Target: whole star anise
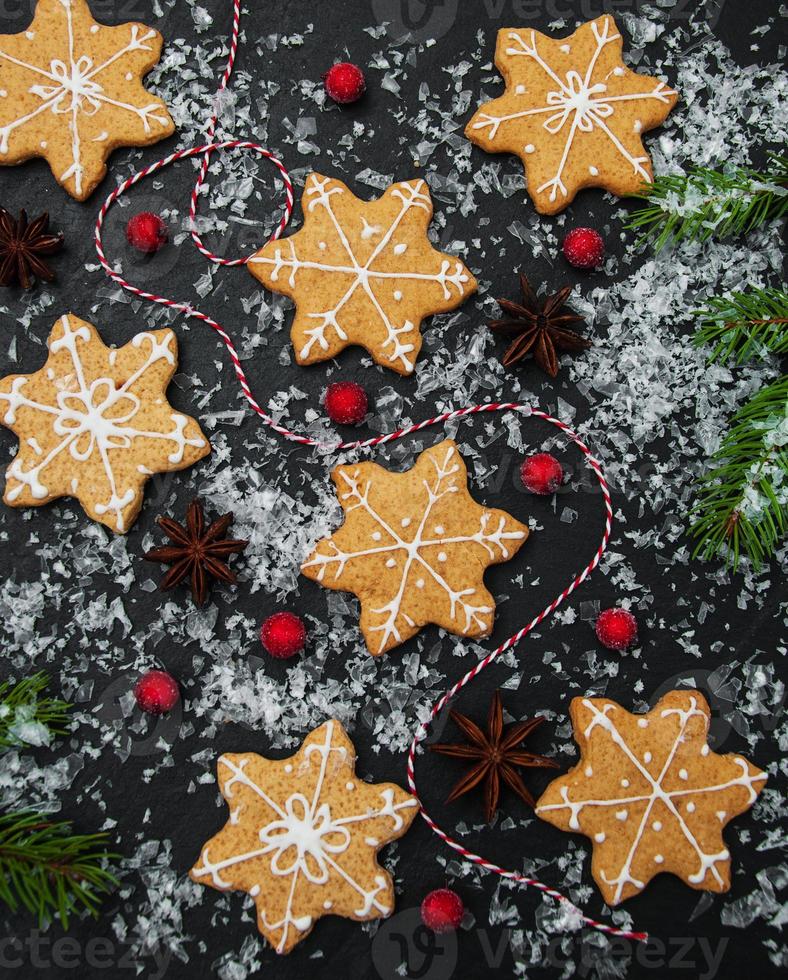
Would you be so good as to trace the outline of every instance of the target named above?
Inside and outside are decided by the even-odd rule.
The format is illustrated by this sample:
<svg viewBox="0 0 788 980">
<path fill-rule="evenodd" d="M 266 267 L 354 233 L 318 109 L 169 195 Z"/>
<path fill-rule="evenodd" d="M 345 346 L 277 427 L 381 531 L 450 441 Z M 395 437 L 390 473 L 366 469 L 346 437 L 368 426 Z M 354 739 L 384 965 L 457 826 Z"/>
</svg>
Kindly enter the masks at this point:
<svg viewBox="0 0 788 980">
<path fill-rule="evenodd" d="M 7 286 L 17 282 L 25 289 L 31 288 L 37 278 L 52 282 L 54 274 L 42 257 L 52 255 L 62 248 L 64 241 L 63 233 L 48 234 L 49 215 L 45 212 L 29 223 L 25 210 L 21 210 L 16 221 L 8 211 L 0 206 L 0 285 Z"/>
<path fill-rule="evenodd" d="M 160 583 L 161 590 L 168 590 L 190 576 L 192 596 L 196 605 L 204 604 L 208 595 L 210 579 L 233 584 L 238 580 L 223 559 L 234 553 L 241 553 L 246 547 L 249 541 L 228 539 L 226 533 L 234 518 L 232 513 L 221 516 L 206 528 L 203 509 L 199 500 L 195 499 L 188 506 L 185 527 L 168 517 L 160 516 L 156 521 L 173 544 L 146 551 L 143 557 L 147 560 L 168 564 L 172 566 Z"/>
<path fill-rule="evenodd" d="M 494 333 L 515 337 L 503 356 L 502 363 L 506 368 L 516 364 L 530 354 L 542 370 L 552 377 L 556 376 L 559 368 L 558 357 L 560 351 L 577 352 L 591 347 L 591 342 L 566 327 L 570 324 L 583 322 L 583 318 L 569 310 L 562 312 L 572 287 L 565 287 L 541 302 L 524 274 L 520 273 L 522 304 L 503 299 L 497 301 L 509 318 L 490 321 L 489 326 Z"/>
<path fill-rule="evenodd" d="M 484 781 L 484 811 L 486 822 L 491 822 L 497 810 L 502 779 L 528 806 L 535 807 L 535 799 L 524 784 L 516 767 L 558 768 L 557 763 L 548 758 L 521 750 L 518 746 L 545 720 L 540 716 L 509 726 L 508 731 L 503 729 L 503 712 L 500 692 L 496 691 L 490 704 L 486 734 L 469 718 L 453 710 L 449 711 L 451 717 L 467 738 L 467 744 L 434 744 L 429 747 L 435 752 L 473 762 L 472 768 L 455 784 L 446 800 L 448 804 Z"/>
</svg>

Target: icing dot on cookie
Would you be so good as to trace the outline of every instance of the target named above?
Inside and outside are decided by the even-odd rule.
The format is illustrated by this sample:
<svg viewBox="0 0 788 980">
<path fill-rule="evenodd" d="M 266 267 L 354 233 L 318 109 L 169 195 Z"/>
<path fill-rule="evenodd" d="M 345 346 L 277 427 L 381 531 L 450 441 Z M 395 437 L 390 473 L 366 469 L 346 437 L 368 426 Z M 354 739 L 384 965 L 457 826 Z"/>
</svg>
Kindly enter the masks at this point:
<svg viewBox="0 0 788 980">
<path fill-rule="evenodd" d="M 688 778 L 688 773 L 686 769 L 683 768 L 679 770 L 679 778 L 686 781 Z"/>
<path fill-rule="evenodd" d="M 710 750 L 708 744 L 704 744 L 701 749 L 699 753 L 703 756 L 707 756 L 708 755 Z"/>
<path fill-rule="evenodd" d="M 333 902 L 330 900 L 325 900 L 323 903 L 323 907 L 326 911 L 327 910 L 331 909 L 333 906 Z"/>
<path fill-rule="evenodd" d="M 644 728 L 648 727 L 648 720 L 644 718 L 640 718 L 638 721 L 638 725 L 640 728 Z"/>
<path fill-rule="evenodd" d="M 380 531 L 376 531 L 372 532 L 371 536 L 373 540 L 377 541 L 381 540 L 382 535 Z"/>
<path fill-rule="evenodd" d="M 625 809 L 616 811 L 615 815 L 617 820 L 623 822 L 627 820 L 628 816 L 628 811 Z"/>
<path fill-rule="evenodd" d="M 7 97 L 7 91 L 4 89 L 0 89 L 0 97 L 4 97 L 3 98 Z"/>
<path fill-rule="evenodd" d="M 393 251 L 395 255 L 400 255 L 404 254 L 408 247 L 406 243 L 400 243 L 394 246 Z"/>
<path fill-rule="evenodd" d="M 26 33 L 25 31 L 25 36 L 28 40 L 32 40 L 35 36 L 35 32 L 31 31 L 27 31 Z"/>
<path fill-rule="evenodd" d="M 411 518 L 407 517 L 406 517 L 401 520 L 400 525 L 404 528 L 408 527 L 411 523 Z"/>
<path fill-rule="evenodd" d="M 623 76 L 625 73 L 625 69 L 619 66 L 618 66 L 613 69 L 613 74 L 619 77 Z"/>
<path fill-rule="evenodd" d="M 133 73 L 131 72 L 127 72 L 125 76 L 125 77 L 127 81 L 131 81 L 134 77 Z"/>
<path fill-rule="evenodd" d="M 629 787 L 630 783 L 628 779 L 624 778 L 622 778 L 620 782 L 620 785 L 624 788 L 625 788 Z"/>
<path fill-rule="evenodd" d="M 99 30 L 99 24 L 95 24 L 90 26 L 90 33 L 94 34 L 98 32 Z"/>
<path fill-rule="evenodd" d="M 355 785 L 352 781 L 348 781 L 345 787 L 347 791 L 351 791 L 355 789 Z"/>
<path fill-rule="evenodd" d="M 642 130 L 642 122 L 639 120 L 635 120 L 635 121 L 633 125 L 633 131 L 636 133 L 640 133 Z"/>
<path fill-rule="evenodd" d="M 448 561 L 447 560 L 447 556 L 445 552 L 441 551 L 438 555 L 438 560 L 442 562 Z"/>
<path fill-rule="evenodd" d="M 524 146 L 524 151 L 526 154 L 530 154 L 535 152 L 535 147 L 534 145 L 529 143 Z"/>
<path fill-rule="evenodd" d="M 585 769 L 585 776 L 590 778 L 593 774 L 593 770 L 591 766 L 587 766 Z"/>
<path fill-rule="evenodd" d="M 378 838 L 370 837 L 366 837 L 365 842 L 366 844 L 373 847 L 378 846 L 379 842 Z"/>
<path fill-rule="evenodd" d="M 260 893 L 260 887 L 257 883 L 250 888 L 249 893 L 250 896 L 255 897 Z"/>
<path fill-rule="evenodd" d="M 662 854 L 658 854 L 654 855 L 654 862 L 658 864 L 662 864 L 664 862 L 664 858 Z"/>
<path fill-rule="evenodd" d="M 652 823 L 652 829 L 657 832 L 659 832 L 662 828 L 662 824 L 660 821 L 656 820 Z"/>
<path fill-rule="evenodd" d="M 521 95 L 526 93 L 527 90 L 525 85 L 521 84 L 517 84 L 515 88 L 515 94 Z"/>
<path fill-rule="evenodd" d="M 292 764 L 288 763 L 284 766 L 284 771 L 287 773 L 292 773 L 293 769 L 293 768 Z"/>
<path fill-rule="evenodd" d="M 318 241 L 318 247 L 320 250 L 324 250 L 328 247 L 324 241 L 320 241 L 319 243 Z"/>
<path fill-rule="evenodd" d="M 725 819 L 727 815 L 727 812 L 723 810 L 719 811 L 716 811 L 716 815 L 719 821 L 722 823 Z"/>
<path fill-rule="evenodd" d="M 441 535 L 445 533 L 445 531 L 444 526 L 440 525 L 436 525 L 434 529 L 434 532 L 439 535 Z"/>
<path fill-rule="evenodd" d="M 643 759 L 645 763 L 650 763 L 652 760 L 652 754 L 650 751 L 646 751 L 643 756 Z"/>
<path fill-rule="evenodd" d="M 40 140 L 40 146 L 42 149 L 46 149 L 48 145 L 46 140 L 42 140 L 41 142 Z"/>
<path fill-rule="evenodd" d="M 692 813 L 695 811 L 696 807 L 694 802 L 691 801 L 687 803 L 686 809 L 688 813 Z"/>
<path fill-rule="evenodd" d="M 564 44 L 560 46 L 560 48 L 561 52 L 565 53 L 569 53 L 572 47 L 568 44 Z"/>
<path fill-rule="evenodd" d="M 603 832 L 599 832 L 594 835 L 594 840 L 598 843 L 603 843 L 606 838 L 606 834 Z"/>
<path fill-rule="evenodd" d="M 599 172 L 598 168 L 595 166 L 591 165 L 590 167 L 589 165 L 589 174 L 593 176 L 598 176 Z"/>
<path fill-rule="evenodd" d="M 402 292 L 399 290 L 395 290 L 393 294 L 393 298 L 397 301 L 401 301 L 401 300 L 403 296 Z"/>
<path fill-rule="evenodd" d="M 387 568 L 392 568 L 396 566 L 396 560 L 393 558 L 388 558 L 385 564 Z"/>
<path fill-rule="evenodd" d="M 423 578 L 418 578 L 415 583 L 416 587 L 420 589 L 424 588 L 425 582 Z"/>
</svg>

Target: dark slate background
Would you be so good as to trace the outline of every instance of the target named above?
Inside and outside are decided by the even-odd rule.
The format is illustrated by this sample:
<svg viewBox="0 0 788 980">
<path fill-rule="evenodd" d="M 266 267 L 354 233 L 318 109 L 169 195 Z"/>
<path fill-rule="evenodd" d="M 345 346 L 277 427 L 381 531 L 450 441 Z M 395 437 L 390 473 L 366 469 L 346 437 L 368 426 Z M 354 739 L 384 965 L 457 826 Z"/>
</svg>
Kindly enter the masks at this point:
<svg viewBox="0 0 788 980">
<path fill-rule="evenodd" d="M 511 975 L 513 968 L 505 924 L 488 925 L 488 909 L 498 881 L 491 876 L 462 892 L 476 925 L 443 941 L 418 930 L 415 909 L 426 891 L 445 882 L 436 856 L 452 857 L 419 819 L 397 850 L 397 916 L 375 936 L 353 922 L 328 918 L 286 959 L 264 948 L 259 976 L 390 979 L 405 958 L 408 976 L 424 980 Z M 334 60 L 350 55 L 362 65 L 382 44 L 359 29 L 386 18 L 400 34 L 406 27 L 437 38 L 403 88 L 403 98 L 414 97 L 422 76 L 443 90 L 442 66 L 456 61 L 482 30 L 491 55 L 497 28 L 522 19 L 509 3 L 450 2 L 421 5 L 402 0 L 346 0 L 340 5 L 283 0 L 250 5 L 243 24 L 249 38 L 316 25 L 303 46 L 266 53 L 264 72 L 283 86 L 274 103 L 281 115 L 296 120 L 303 107 L 289 80 L 316 77 Z M 84 829 L 99 826 L 107 815 L 117 821 L 117 848 L 128 853 L 138 844 L 145 811 L 152 836 L 172 839 L 172 866 L 182 874 L 224 818 L 211 783 L 185 795 L 194 773 L 178 763 L 203 747 L 213 752 L 267 749 L 267 735 L 227 723 L 213 740 L 200 743 L 200 720 L 189 716 L 188 701 L 183 715 L 198 731 L 172 747 L 175 766 L 151 780 L 157 757 L 137 750 L 123 764 L 113 751 L 100 752 L 62 799 L 62 814 Z M 37 296 L 5 291 L 0 371 L 37 370 L 44 342 L 55 317 L 68 309 L 99 323 L 105 341 L 120 345 L 144 325 L 146 310 L 119 304 L 97 314 L 95 292 L 106 280 L 84 266 L 96 262 L 91 239 L 96 210 L 115 182 L 113 170 L 87 204 L 76 204 L 55 185 L 43 160 L 0 171 L 0 202 L 9 209 L 50 210 L 54 226 L 66 230 L 67 250 L 53 262 L 58 274 L 54 306 L 34 316 L 28 329 L 14 322 Z M 25 915 L 4 916 L 4 932 L 29 941 L 20 965 L 0 964 L 0 977 L 112 977 L 165 975 L 169 980 L 212 976 L 217 955 L 239 947 L 254 927 L 239 895 L 229 899 L 230 914 L 217 911 L 218 893 L 207 890 L 200 905 L 183 913 L 190 963 L 171 958 L 159 975 L 152 955 L 130 963 L 111 925 L 119 910 L 130 925 L 135 921 L 135 894 L 109 897 L 99 919 L 73 922 L 66 934 L 76 942 L 51 950 L 62 930 L 55 924 L 40 941 Z M 763 943 L 777 938 L 758 918 L 747 931 L 721 927 L 717 901 L 690 922 L 700 894 L 664 875 L 625 908 L 661 944 L 638 951 L 624 942 L 611 946 L 609 977 L 703 976 L 706 949 L 724 956 L 717 977 L 777 976 Z M 517 454 L 500 448 L 498 476 L 479 496 L 489 504 L 536 517 L 545 528 L 531 539 L 516 569 L 532 587 L 513 590 L 509 565 L 493 568 L 487 577 L 493 592 L 512 596 L 500 609 L 495 638 L 507 637 L 567 583 L 577 562 L 593 553 L 602 529 L 601 500 L 594 492 L 577 492 L 577 479 L 564 493 L 580 518 L 571 525 L 558 521 L 553 501 L 526 497 L 516 483 Z M 676 597 L 700 587 L 695 564 L 677 565 L 671 577 L 650 573 L 651 556 L 621 544 L 655 596 L 651 617 L 641 616 L 643 657 L 622 659 L 621 672 L 607 690 L 626 704 L 633 684 L 647 669 L 646 698 L 697 665 L 660 635 L 659 621 L 681 616 Z M 106 238 L 109 253 L 122 256 L 130 279 L 196 302 L 230 328 L 244 316 L 238 298 L 254 288 L 245 271 L 220 271 L 223 287 L 200 303 L 193 290 L 205 261 L 187 245 L 154 264 L 130 254 L 121 237 L 127 212 L 111 217 Z M 51 573 L 38 550 L 67 536 L 86 520 L 78 506 L 65 502 L 32 513 L 2 509 L 2 574 L 26 582 Z M 410 179 L 412 157 L 383 121 L 398 105 L 370 74 L 370 91 L 358 107 L 331 117 L 338 142 L 358 120 L 376 123 L 378 138 L 365 143 L 360 165 Z M 776 62 L 783 37 L 776 30 L 758 38 L 754 53 L 749 29 L 776 12 L 773 0 L 706 4 L 714 31 L 742 64 Z M 198 375 L 209 390 L 222 377 L 226 386 L 211 397 L 211 411 L 242 407 L 221 347 L 206 329 L 176 319 L 182 375 Z M 779 588 L 772 588 L 758 612 L 737 610 L 733 586 L 725 613 L 725 644 L 743 657 L 749 649 L 774 649 Z M 266 399 L 268 390 L 296 383 L 316 406 L 327 379 L 326 366 L 280 369 L 276 356 L 288 338 L 282 330 L 250 365 L 253 387 Z M 546 629 L 517 650 L 526 671 L 521 691 L 505 691 L 504 702 L 518 715 L 546 707 L 560 715 L 576 688 L 545 673 L 535 691 L 527 682 L 527 659 L 544 648 Z M 96 16 L 110 24 L 136 18 L 155 25 L 168 37 L 190 37 L 194 27 L 187 4 L 181 3 L 157 23 L 151 0 L 107 0 L 94 5 Z M 478 819 L 478 800 L 462 801 L 449 811 L 440 805 L 458 769 L 427 756 L 418 765 L 420 784 L 430 809 L 448 827 Z M 193 474 L 151 488 L 143 512 L 128 537 L 128 552 L 137 557 L 165 497 L 180 516 L 199 481 Z M 112 575 L 93 576 L 91 594 L 121 595 L 135 626 L 155 619 L 161 596 L 114 583 Z M 165 172 L 163 192 L 148 184 L 134 193 L 133 208 L 160 210 L 162 197 L 185 211 L 192 171 L 181 167 Z M 638 10 L 637 2 L 556 4 L 526 3 L 529 22 L 541 30 L 560 15 L 585 19 L 606 10 Z M 549 861 L 568 850 L 569 837 L 530 821 L 517 837 L 519 853 Z M 405 782 L 404 757 L 371 753 L 362 723 L 354 732 L 361 774 Z M 96 678 L 94 700 L 106 689 L 113 670 L 91 664 L 91 652 L 53 645 L 51 653 L 30 666 L 49 669 L 58 690 L 59 659 L 84 657 L 81 679 Z M 273 595 L 215 592 L 220 621 L 238 608 L 258 622 L 277 607 Z M 736 840 L 732 898 L 753 890 L 756 872 L 771 859 Z M 359 351 L 346 351 L 334 376 L 392 386 L 408 397 L 409 380 L 369 372 Z M 611 204 L 598 192 L 586 192 L 568 209 L 571 223 L 603 226 L 609 218 Z M 195 645 L 164 644 L 155 655 L 189 689 L 194 671 Z M 465 837 L 468 846 L 509 867 L 518 863 L 509 837 L 483 831 Z M 458 708 L 482 720 L 492 691 L 505 677 L 492 669 L 458 699 Z M 304 449 L 282 442 L 280 463 L 265 476 L 275 482 L 279 468 L 319 475 L 320 465 Z M 550 638 L 565 657 L 589 646 L 587 621 L 553 628 Z M 488 255 L 483 266 L 498 294 L 514 295 L 517 286 L 510 260 Z M 586 281 L 581 275 L 537 259 L 528 264 L 535 278 L 553 286 Z M 591 975 L 578 935 L 568 952 L 556 949 L 553 968 L 543 964 L 535 976 L 560 976 L 567 955 L 575 957 L 577 975 Z M 2 0 L 0 27 L 6 33 L 25 29 L 31 0 Z M 620 599 L 616 585 L 598 573 L 578 596 L 606 606 Z M 38 627 L 56 638 L 71 616 L 67 589 Z M 523 197 L 503 198 L 485 197 L 493 225 L 507 226 Z M 557 393 L 577 408 L 576 422 L 588 416 L 584 401 L 565 379 L 542 388 L 547 404 Z M 296 606 L 319 618 L 325 613 L 326 593 L 304 581 Z M 525 889 L 514 895 L 524 929 L 531 929 L 539 895 Z M 700 650 L 709 650 L 722 629 L 713 615 L 694 634 Z M 68 739 L 34 754 L 41 767 L 73 751 Z M 252 415 L 227 437 L 238 450 L 257 433 Z M 218 34 L 227 31 L 229 3 L 206 0 Z M 451 237 L 474 237 L 475 219 L 453 214 Z M 195 415 L 188 386 L 171 388 L 175 406 Z M 176 138 L 143 151 L 140 159 L 151 162 L 176 145 Z M 766 739 L 755 762 L 765 769 L 778 746 Z M 260 55 L 250 59 L 242 44 L 237 67 L 260 71 Z M 257 243 L 248 237 L 224 242 L 229 255 Z M 2 452 L 8 456 L 16 443 L 11 434 L 0 429 Z M 552 740 L 545 730 L 532 742 L 535 751 L 547 750 Z M 456 660 L 443 666 L 451 680 L 468 666 Z M 578 470 L 578 457 L 568 449 L 560 453 L 569 470 Z M 270 145 L 281 145 L 279 123 L 269 120 Z M 725 751 L 747 750 L 734 732 L 727 738 Z M 431 404 L 408 406 L 415 420 L 431 413 Z M 131 650 L 116 666 L 119 678 L 135 658 Z M 303 168 L 310 160 L 285 153 L 286 163 Z M 97 739 L 95 731 L 77 727 L 74 739 Z M 262 670 L 282 673 L 286 665 L 261 661 Z M 735 822 L 745 833 L 754 821 L 748 813 Z M 536 773 L 529 782 L 539 792 L 548 779 Z M 10 338 L 16 337 L 17 361 L 7 357 Z M 585 908 L 602 911 L 595 890 Z M 699 666 L 711 671 L 718 665 L 711 654 Z M 327 145 L 317 167 L 331 167 Z M 132 158 L 130 151 L 118 151 L 112 163 Z M 89 947 L 89 939 L 105 939 L 109 946 Z M 583 932 L 590 949 L 600 937 Z M 504 389 L 491 395 L 503 401 L 512 395 Z M 14 673 L 2 655 L 0 673 Z M 620 248 L 617 234 L 609 236 L 610 249 Z M 533 367 L 528 383 L 542 385 Z M 506 172 L 519 171 L 519 162 L 510 160 Z M 141 577 L 158 575 L 146 565 Z M 464 258 L 478 272 L 473 254 Z"/>
</svg>

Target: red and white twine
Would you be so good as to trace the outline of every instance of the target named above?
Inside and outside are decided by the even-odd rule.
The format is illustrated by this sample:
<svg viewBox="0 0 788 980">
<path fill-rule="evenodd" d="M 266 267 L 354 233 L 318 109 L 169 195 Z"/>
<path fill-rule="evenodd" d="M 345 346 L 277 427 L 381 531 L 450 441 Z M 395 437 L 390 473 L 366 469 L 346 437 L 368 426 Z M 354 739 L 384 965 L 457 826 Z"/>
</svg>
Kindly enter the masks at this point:
<svg viewBox="0 0 788 980">
<path fill-rule="evenodd" d="M 131 284 L 111 266 L 105 255 L 102 242 L 103 225 L 110 207 L 121 195 L 144 179 L 176 161 L 202 155 L 198 176 L 191 195 L 189 214 L 191 235 L 196 247 L 209 261 L 226 266 L 246 265 L 250 257 L 228 259 L 215 255 L 203 244 L 196 227 L 197 203 L 206 178 L 211 156 L 217 150 L 250 149 L 275 165 L 284 184 L 285 200 L 283 215 L 270 240 L 278 238 L 288 224 L 293 208 L 293 189 L 287 170 L 271 152 L 255 142 L 239 140 L 214 141 L 221 95 L 227 88 L 237 54 L 240 17 L 240 0 L 232 0 L 233 19 L 228 60 L 215 100 L 207 131 L 207 143 L 177 151 L 144 168 L 125 180 L 109 195 L 99 211 L 95 227 L 95 247 L 102 266 L 109 277 L 120 286 L 139 297 L 179 311 L 210 326 L 221 338 L 230 356 L 238 383 L 253 410 L 264 424 L 288 440 L 307 445 L 339 450 L 354 450 L 374 447 L 449 421 L 481 413 L 511 411 L 538 418 L 557 426 L 580 451 L 599 483 L 605 510 L 605 525 L 601 541 L 591 560 L 566 588 L 526 625 L 485 657 L 444 693 L 432 707 L 430 717 L 419 726 L 412 741 L 407 757 L 407 777 L 410 790 L 419 799 L 415 778 L 415 762 L 418 746 L 426 737 L 435 718 L 453 697 L 502 654 L 514 646 L 552 613 L 596 568 L 607 546 L 611 534 L 612 508 L 608 486 L 600 465 L 578 434 L 560 420 L 525 404 L 512 402 L 479 404 L 443 413 L 385 435 L 327 445 L 318 440 L 292 431 L 278 424 L 261 407 L 252 393 L 233 341 L 219 323 L 187 302 L 178 301 L 143 290 Z M 587 925 L 610 935 L 637 941 L 646 940 L 646 934 L 617 928 L 586 915 L 562 893 L 538 880 L 517 871 L 504 869 L 469 850 L 444 831 L 421 804 L 421 815 L 433 831 L 462 858 L 515 883 L 536 888 L 568 909 L 570 924 Z"/>
</svg>

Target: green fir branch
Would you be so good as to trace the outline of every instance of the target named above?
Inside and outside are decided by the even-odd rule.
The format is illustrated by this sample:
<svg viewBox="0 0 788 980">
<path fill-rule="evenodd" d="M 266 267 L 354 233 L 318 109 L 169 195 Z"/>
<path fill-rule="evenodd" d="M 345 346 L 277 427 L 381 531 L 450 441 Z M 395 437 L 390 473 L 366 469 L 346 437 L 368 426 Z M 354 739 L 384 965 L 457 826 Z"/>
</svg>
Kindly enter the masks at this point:
<svg viewBox="0 0 788 980">
<path fill-rule="evenodd" d="M 21 724 L 36 723 L 45 726 L 51 735 L 61 735 L 67 733 L 69 703 L 64 701 L 42 696 L 48 684 L 48 677 L 44 672 L 38 672 L 20 681 L 14 685 L 7 681 L 0 684 L 0 749 L 14 747 L 26 744 L 17 727 Z"/>
<path fill-rule="evenodd" d="M 705 308 L 693 312 L 701 321 L 694 339 L 696 346 L 711 345 L 713 349 L 709 357 L 709 362 L 734 360 L 737 365 L 754 358 L 763 359 L 768 355 L 780 355 L 788 353 L 788 295 L 783 289 L 763 288 L 744 293 L 734 292 L 728 296 L 712 298 Z"/>
<path fill-rule="evenodd" d="M 684 240 L 706 241 L 711 238 L 720 239 L 749 232 L 769 221 L 784 217 L 788 212 L 788 156 L 770 153 L 767 168 L 763 171 L 742 167 L 718 170 L 706 167 L 694 167 L 687 174 L 659 175 L 636 196 L 648 201 L 648 205 L 633 212 L 627 228 L 642 232 L 641 242 L 653 238 L 656 252 L 669 244 Z"/>
<path fill-rule="evenodd" d="M 107 867 L 108 862 L 120 856 L 105 848 L 106 834 L 77 835 L 72 832 L 68 821 L 52 822 L 29 810 L 0 814 L 0 898 L 13 912 L 22 906 L 36 917 L 41 928 L 53 917 L 58 917 L 64 929 L 68 927 L 69 916 L 85 910 L 96 917 L 101 896 L 117 886 L 118 880 Z"/>
<path fill-rule="evenodd" d="M 698 499 L 692 512 L 690 534 L 697 539 L 694 556 L 701 554 L 707 558 L 724 553 L 735 570 L 743 553 L 747 554 L 757 568 L 773 554 L 788 530 L 788 375 L 784 375 L 770 385 L 762 389 L 735 414 L 721 445 L 712 458 L 713 468 L 700 479 Z"/>
</svg>

